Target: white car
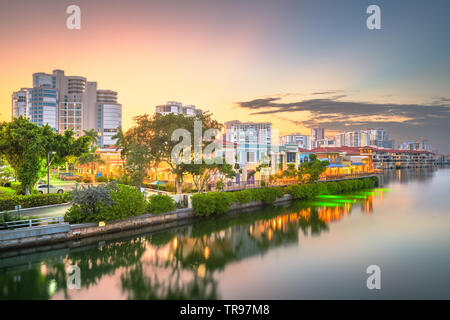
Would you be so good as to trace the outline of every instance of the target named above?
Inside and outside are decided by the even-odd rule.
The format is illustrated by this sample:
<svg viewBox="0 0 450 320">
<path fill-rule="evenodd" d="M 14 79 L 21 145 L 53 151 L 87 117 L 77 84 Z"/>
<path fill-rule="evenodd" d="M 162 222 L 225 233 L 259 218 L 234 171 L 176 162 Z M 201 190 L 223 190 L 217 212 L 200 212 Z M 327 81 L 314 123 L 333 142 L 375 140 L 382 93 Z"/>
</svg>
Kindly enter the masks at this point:
<svg viewBox="0 0 450 320">
<path fill-rule="evenodd" d="M 50 184 L 49 193 L 57 193 L 61 194 L 64 193 L 64 189 L 62 187 L 58 187 Z M 37 189 L 40 194 L 48 193 L 48 191 L 47 184 L 41 184 L 43 185 L 38 185 L 36 189 Z"/>
</svg>

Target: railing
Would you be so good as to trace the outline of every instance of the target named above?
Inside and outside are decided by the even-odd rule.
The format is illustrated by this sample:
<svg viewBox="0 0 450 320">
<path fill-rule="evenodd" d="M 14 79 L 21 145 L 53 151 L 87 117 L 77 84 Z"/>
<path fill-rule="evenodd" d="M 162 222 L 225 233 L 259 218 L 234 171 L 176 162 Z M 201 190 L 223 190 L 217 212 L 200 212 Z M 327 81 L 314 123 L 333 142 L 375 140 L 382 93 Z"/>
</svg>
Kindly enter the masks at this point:
<svg viewBox="0 0 450 320">
<path fill-rule="evenodd" d="M 0 230 L 11 229 L 29 227 L 46 225 L 55 224 L 60 224 L 64 223 L 64 221 L 63 217 L 59 216 L 57 217 L 49 217 L 32 219 L 20 220 L 13 221 L 3 222 L 3 224 L 0 224 Z"/>
</svg>

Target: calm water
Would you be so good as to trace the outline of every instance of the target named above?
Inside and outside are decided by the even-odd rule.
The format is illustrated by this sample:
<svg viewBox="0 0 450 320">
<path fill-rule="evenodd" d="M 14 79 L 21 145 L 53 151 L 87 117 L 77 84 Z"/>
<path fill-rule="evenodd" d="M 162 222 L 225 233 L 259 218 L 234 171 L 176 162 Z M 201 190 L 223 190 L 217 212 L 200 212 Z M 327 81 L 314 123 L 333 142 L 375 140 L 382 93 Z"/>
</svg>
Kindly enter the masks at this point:
<svg viewBox="0 0 450 320">
<path fill-rule="evenodd" d="M 385 172 L 385 184 L 383 188 L 335 198 L 324 197 L 308 203 L 294 203 L 286 207 L 269 208 L 255 212 L 200 221 L 165 232 L 150 234 L 137 234 L 125 240 L 99 241 L 87 247 L 67 248 L 17 257 L 0 259 L 0 299 L 16 298 L 33 299 L 229 299 L 297 299 L 310 298 L 345 299 L 450 298 L 450 169 L 433 170 L 406 170 Z M 78 265 L 81 271 L 81 290 L 67 290 L 65 268 L 70 265 Z M 366 286 L 366 267 L 377 264 L 381 269 L 381 290 L 368 290 Z"/>
</svg>

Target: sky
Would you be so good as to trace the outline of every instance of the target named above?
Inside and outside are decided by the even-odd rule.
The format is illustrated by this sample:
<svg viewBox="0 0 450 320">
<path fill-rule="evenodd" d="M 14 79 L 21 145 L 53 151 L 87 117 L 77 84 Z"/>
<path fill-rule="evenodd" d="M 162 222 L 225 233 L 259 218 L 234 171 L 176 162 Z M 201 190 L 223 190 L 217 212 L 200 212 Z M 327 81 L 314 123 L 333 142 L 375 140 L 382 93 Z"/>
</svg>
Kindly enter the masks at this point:
<svg viewBox="0 0 450 320">
<path fill-rule="evenodd" d="M 63 69 L 67 75 L 79 75 L 98 82 L 98 88 L 118 91 L 118 98 L 123 107 L 123 127 L 127 129 L 133 125 L 133 117 L 144 113 L 153 114 L 156 106 L 167 101 L 178 101 L 211 111 L 221 123 L 231 120 L 252 121 L 271 121 L 281 135 L 297 132 L 307 135 L 312 127 L 323 126 L 330 137 L 339 131 L 363 128 L 385 128 L 396 143 L 423 138 L 428 139 L 431 146 L 444 153 L 450 153 L 450 1 L 440 0 L 424 1 L 302 0 L 144 0 L 77 0 L 0 0 L 0 121 L 11 120 L 11 92 L 32 85 L 32 73 Z M 66 29 L 66 7 L 74 3 L 81 7 L 81 30 Z M 366 26 L 367 6 L 377 4 L 381 10 L 381 30 L 369 30 Z"/>
</svg>

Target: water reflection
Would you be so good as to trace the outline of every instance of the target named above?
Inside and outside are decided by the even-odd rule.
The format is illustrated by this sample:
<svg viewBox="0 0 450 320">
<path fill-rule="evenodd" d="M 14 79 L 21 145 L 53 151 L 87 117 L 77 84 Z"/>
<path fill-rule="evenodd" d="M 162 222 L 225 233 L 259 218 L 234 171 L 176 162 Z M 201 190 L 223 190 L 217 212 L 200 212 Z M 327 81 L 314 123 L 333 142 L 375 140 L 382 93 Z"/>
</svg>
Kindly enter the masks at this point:
<svg viewBox="0 0 450 320">
<path fill-rule="evenodd" d="M 53 297 L 69 299 L 74 291 L 67 289 L 65 269 L 70 265 L 77 265 L 81 271 L 81 292 L 95 291 L 104 285 L 106 281 L 111 281 L 120 287 L 120 296 L 129 299 L 216 299 L 220 298 L 217 288 L 216 273 L 223 270 L 230 263 L 243 260 L 256 255 L 263 255 L 272 249 L 283 246 L 298 245 L 300 234 L 306 237 L 317 236 L 329 230 L 330 223 L 343 220 L 351 214 L 353 208 L 359 207 L 364 214 L 372 214 L 375 202 L 383 200 L 386 189 L 376 189 L 342 196 L 324 196 L 310 202 L 297 202 L 285 207 L 269 207 L 256 212 L 201 220 L 191 225 L 168 231 L 146 235 L 120 241 L 101 242 L 95 246 L 66 249 L 59 253 L 49 253 L 47 257 L 30 256 L 28 262 L 7 267 L 7 259 L 0 262 L 0 299 L 49 299 Z M 96 298 L 102 299 L 100 292 Z"/>
<path fill-rule="evenodd" d="M 430 168 L 418 168 L 402 169 L 388 170 L 384 170 L 382 174 L 384 179 L 384 184 L 387 185 L 397 182 L 400 183 L 408 183 L 413 181 L 416 182 L 424 182 L 422 183 L 430 182 L 431 180 L 436 174 L 439 169 L 440 168 L 434 167 Z"/>
</svg>

